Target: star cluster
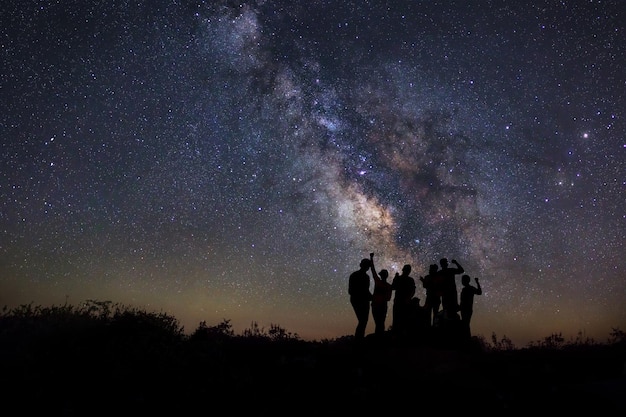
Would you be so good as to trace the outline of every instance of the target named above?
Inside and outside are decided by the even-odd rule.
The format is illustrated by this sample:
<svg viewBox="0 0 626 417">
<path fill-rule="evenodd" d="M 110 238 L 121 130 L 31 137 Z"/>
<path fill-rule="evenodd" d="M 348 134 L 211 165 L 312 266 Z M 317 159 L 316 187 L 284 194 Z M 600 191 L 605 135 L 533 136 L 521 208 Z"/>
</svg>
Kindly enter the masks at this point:
<svg viewBox="0 0 626 417">
<path fill-rule="evenodd" d="M 484 293 L 476 299 L 472 328 L 474 334 L 507 336 L 520 345 L 559 332 L 604 340 L 614 327 L 626 328 L 626 286 L 623 263 L 626 226 L 626 125 L 626 8 L 621 1 L 450 1 L 446 2 L 218 1 L 8 1 L 0 7 L 0 128 L 1 140 L 0 205 L 0 303 L 6 305 L 79 303 L 86 299 L 109 300 L 174 314 L 190 332 L 200 324 L 231 320 L 238 331 L 257 321 L 262 327 L 277 324 L 309 340 L 352 335 L 356 322 L 347 293 L 347 277 L 370 252 L 377 253 L 376 265 L 393 273 L 410 262 L 415 280 L 442 257 L 458 260 L 471 277 L 480 277 Z"/>
</svg>

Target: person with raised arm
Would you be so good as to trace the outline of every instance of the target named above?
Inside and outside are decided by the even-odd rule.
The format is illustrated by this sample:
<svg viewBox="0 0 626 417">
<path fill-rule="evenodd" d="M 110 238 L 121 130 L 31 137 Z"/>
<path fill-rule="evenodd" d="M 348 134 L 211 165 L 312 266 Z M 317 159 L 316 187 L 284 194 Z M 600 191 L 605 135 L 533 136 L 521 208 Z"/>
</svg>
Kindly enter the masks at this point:
<svg viewBox="0 0 626 417">
<path fill-rule="evenodd" d="M 385 323 L 388 312 L 388 303 L 391 299 L 392 295 L 392 285 L 387 281 L 389 274 L 388 269 L 383 269 L 377 274 L 374 263 L 374 253 L 370 253 L 371 268 L 371 272 L 374 279 L 374 284 L 373 297 L 371 303 L 372 316 L 375 324 L 375 335 L 379 337 L 383 336 L 385 332 Z"/>
<path fill-rule="evenodd" d="M 476 284 L 476 288 L 470 284 L 470 276 L 466 274 L 461 276 L 462 288 L 460 296 L 460 308 L 461 322 L 463 326 L 464 335 L 468 338 L 471 337 L 470 323 L 473 313 L 473 309 L 474 295 L 482 295 L 482 289 L 478 278 L 473 278 Z"/>
<path fill-rule="evenodd" d="M 448 258 L 440 258 L 440 265 L 441 269 L 437 272 L 438 277 L 437 279 L 441 284 L 442 288 L 441 293 L 442 309 L 444 312 L 444 317 L 447 319 L 458 319 L 459 304 L 458 301 L 458 295 L 455 276 L 462 274 L 465 272 L 462 266 L 454 259 L 450 260 L 452 264 L 456 265 L 456 268 L 449 267 Z"/>
</svg>

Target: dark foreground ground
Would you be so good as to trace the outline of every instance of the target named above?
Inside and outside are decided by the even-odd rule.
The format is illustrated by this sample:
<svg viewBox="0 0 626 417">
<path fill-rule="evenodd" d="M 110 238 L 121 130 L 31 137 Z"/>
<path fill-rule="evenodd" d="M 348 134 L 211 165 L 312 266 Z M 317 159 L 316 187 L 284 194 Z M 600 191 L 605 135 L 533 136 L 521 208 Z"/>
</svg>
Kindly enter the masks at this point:
<svg viewBox="0 0 626 417">
<path fill-rule="evenodd" d="M 464 345 L 377 343 L 372 338 L 357 347 L 349 336 L 334 341 L 306 342 L 281 333 L 234 336 L 223 328 L 204 328 L 190 337 L 183 337 L 160 323 L 156 324 L 122 316 L 101 325 L 66 326 L 59 320 L 42 324 L 36 320 L 5 317 L 0 320 L 0 391 L 3 416 L 95 416 L 128 415 L 136 416 L 239 415 L 270 416 L 379 415 L 436 413 L 445 416 L 464 412 L 486 415 L 561 415 L 587 413 L 594 415 L 623 415 L 626 410 L 625 344 L 582 344 L 556 347 L 497 350 L 488 348 L 474 339 Z"/>
<path fill-rule="evenodd" d="M 623 413 L 626 409 L 626 384 L 624 376 L 624 359 L 618 351 L 609 347 L 584 348 L 578 351 L 544 351 L 518 350 L 507 352 L 487 352 L 433 347 L 365 346 L 357 349 L 348 340 L 325 344 L 265 342 L 256 340 L 186 342 L 169 348 L 144 346 L 142 351 L 137 351 L 129 339 L 127 347 L 122 344 L 108 345 L 105 340 L 98 340 L 97 346 L 86 344 L 78 349 L 61 344 L 32 346 L 2 358 L 3 408 L 17 411 L 14 415 L 214 415 L 219 412 L 248 413 L 256 416 L 293 415 L 346 415 L 358 412 L 365 415 L 412 410 L 416 412 L 478 412 L 482 414 L 573 413 Z"/>
</svg>

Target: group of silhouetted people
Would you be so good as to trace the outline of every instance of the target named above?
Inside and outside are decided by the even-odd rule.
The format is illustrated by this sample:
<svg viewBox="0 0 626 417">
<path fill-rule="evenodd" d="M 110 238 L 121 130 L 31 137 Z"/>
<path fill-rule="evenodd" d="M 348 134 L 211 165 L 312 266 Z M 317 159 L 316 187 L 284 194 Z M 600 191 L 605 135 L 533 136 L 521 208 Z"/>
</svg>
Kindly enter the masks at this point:
<svg viewBox="0 0 626 417">
<path fill-rule="evenodd" d="M 370 253 L 370 257 L 361 260 L 359 269 L 350 275 L 348 290 L 351 304 L 357 317 L 357 325 L 354 336 L 357 341 L 363 340 L 371 311 L 375 326 L 374 334 L 378 339 L 386 335 L 386 320 L 388 313 L 388 303 L 393 297 L 392 320 L 390 331 L 393 340 L 400 342 L 420 342 L 429 336 L 441 336 L 457 340 L 468 340 L 471 336 L 470 323 L 473 312 L 474 296 L 483 294 L 478 278 L 473 278 L 477 286 L 472 286 L 470 276 L 466 274 L 464 269 L 454 258 L 449 262 L 455 266 L 450 266 L 447 258 L 440 259 L 439 264 L 430 264 L 428 274 L 419 277 L 426 294 L 425 302 L 422 306 L 416 294 L 416 281 L 411 275 L 412 269 L 410 264 L 403 265 L 401 273 L 396 273 L 392 282 L 388 282 L 389 272 L 386 268 L 377 272 L 374 263 L 374 253 Z M 462 289 L 459 297 L 456 282 L 456 275 L 461 275 Z M 373 292 L 370 292 L 370 277 L 367 271 L 371 272 L 374 282 Z"/>
</svg>

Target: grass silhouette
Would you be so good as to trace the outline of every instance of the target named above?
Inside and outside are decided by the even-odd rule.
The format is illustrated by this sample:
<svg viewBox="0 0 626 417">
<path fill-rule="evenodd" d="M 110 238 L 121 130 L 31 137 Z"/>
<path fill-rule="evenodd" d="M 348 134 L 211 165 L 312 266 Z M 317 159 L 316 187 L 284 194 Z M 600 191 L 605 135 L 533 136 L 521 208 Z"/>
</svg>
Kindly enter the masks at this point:
<svg viewBox="0 0 626 417">
<path fill-rule="evenodd" d="M 490 342 L 477 336 L 462 347 L 436 344 L 402 345 L 377 342 L 369 337 L 363 345 L 355 345 L 351 335 L 329 340 L 305 341 L 275 324 L 266 329 L 254 322 L 240 335 L 235 334 L 228 319 L 211 327 L 204 321 L 188 336 L 176 318 L 163 313 L 155 313 L 106 301 L 88 300 L 79 306 L 65 305 L 48 307 L 25 305 L 12 309 L 4 308 L 0 317 L 0 378 L 4 409 L 24 415 L 171 415 L 231 413 L 251 413 L 255 415 L 372 414 L 395 412 L 480 412 L 484 414 L 611 412 L 624 412 L 626 341 L 625 333 L 615 328 L 605 343 L 579 337 L 568 342 L 560 335 L 552 335 L 523 348 L 517 348 L 505 337 L 499 340 L 494 333 Z"/>
</svg>

